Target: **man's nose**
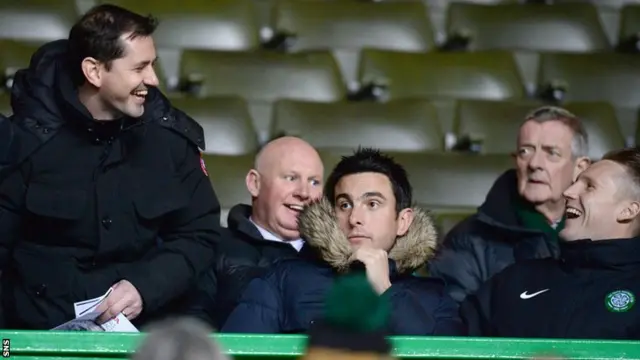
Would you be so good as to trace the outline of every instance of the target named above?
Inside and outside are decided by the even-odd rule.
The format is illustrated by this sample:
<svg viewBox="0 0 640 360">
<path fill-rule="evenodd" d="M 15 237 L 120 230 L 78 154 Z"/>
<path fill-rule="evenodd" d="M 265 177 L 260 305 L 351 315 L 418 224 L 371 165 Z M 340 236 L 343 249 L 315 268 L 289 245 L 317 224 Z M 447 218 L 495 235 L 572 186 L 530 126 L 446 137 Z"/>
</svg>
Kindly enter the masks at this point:
<svg viewBox="0 0 640 360">
<path fill-rule="evenodd" d="M 294 195 L 302 199 L 302 200 L 306 200 L 308 199 L 310 195 L 309 184 L 305 183 L 300 183 L 296 188 Z"/>
<path fill-rule="evenodd" d="M 145 77 L 144 81 L 145 85 L 156 87 L 160 86 L 159 85 L 159 80 L 156 73 L 154 68 L 152 67 L 151 66 Z"/>
<path fill-rule="evenodd" d="M 544 161 L 543 156 L 540 151 L 536 151 L 531 157 L 528 164 L 528 167 L 533 170 L 540 169 L 542 169 L 544 165 Z"/>
<path fill-rule="evenodd" d="M 362 212 L 363 211 L 359 210 L 357 206 L 353 207 L 349 216 L 349 222 L 352 227 L 360 226 L 363 225 Z"/>
<path fill-rule="evenodd" d="M 575 183 L 573 184 L 563 192 L 563 196 L 567 199 L 577 199 L 578 183 Z"/>
</svg>

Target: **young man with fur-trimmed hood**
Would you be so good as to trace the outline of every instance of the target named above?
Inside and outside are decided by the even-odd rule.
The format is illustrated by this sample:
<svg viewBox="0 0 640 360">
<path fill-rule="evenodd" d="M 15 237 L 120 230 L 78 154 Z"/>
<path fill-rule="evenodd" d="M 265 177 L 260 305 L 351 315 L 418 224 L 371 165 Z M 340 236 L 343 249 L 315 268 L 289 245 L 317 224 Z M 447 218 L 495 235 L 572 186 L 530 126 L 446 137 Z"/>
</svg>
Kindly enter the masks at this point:
<svg viewBox="0 0 640 360">
<path fill-rule="evenodd" d="M 306 243 L 299 258 L 282 261 L 262 277 L 255 279 L 249 284 L 235 309 L 223 327 L 221 332 L 242 333 L 293 333 L 306 332 L 312 324 L 322 316 L 325 296 L 336 278 L 350 272 L 364 271 L 368 280 L 377 293 L 388 298 L 392 309 L 387 332 L 393 335 L 463 335 L 465 331 L 459 318 L 456 302 L 445 293 L 443 284 L 439 280 L 412 276 L 413 271 L 431 258 L 436 247 L 436 232 L 431 218 L 424 210 L 411 206 L 412 192 L 405 170 L 392 159 L 373 149 L 359 149 L 355 154 L 342 159 L 327 179 L 324 198 L 307 206 L 299 217 L 300 232 Z"/>
</svg>

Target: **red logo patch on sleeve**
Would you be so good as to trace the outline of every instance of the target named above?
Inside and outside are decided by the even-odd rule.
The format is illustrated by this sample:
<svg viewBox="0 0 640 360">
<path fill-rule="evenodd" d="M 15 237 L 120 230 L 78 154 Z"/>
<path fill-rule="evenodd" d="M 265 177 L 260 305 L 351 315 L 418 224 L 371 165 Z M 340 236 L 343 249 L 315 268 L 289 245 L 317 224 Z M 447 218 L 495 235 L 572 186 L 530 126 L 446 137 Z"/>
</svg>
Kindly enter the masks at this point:
<svg viewBox="0 0 640 360">
<path fill-rule="evenodd" d="M 205 162 L 203 158 L 202 153 L 200 155 L 200 162 L 201 168 L 204 174 L 208 177 L 208 173 L 207 171 Z"/>
</svg>

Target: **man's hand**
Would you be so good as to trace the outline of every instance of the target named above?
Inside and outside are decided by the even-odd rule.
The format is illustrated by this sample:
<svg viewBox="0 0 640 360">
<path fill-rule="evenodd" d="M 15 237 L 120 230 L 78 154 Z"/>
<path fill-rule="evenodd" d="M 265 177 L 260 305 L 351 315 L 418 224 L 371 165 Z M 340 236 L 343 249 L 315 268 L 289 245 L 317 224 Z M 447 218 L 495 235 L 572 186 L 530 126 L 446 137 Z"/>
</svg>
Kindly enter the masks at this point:
<svg viewBox="0 0 640 360">
<path fill-rule="evenodd" d="M 96 309 L 102 313 L 97 320 L 100 325 L 114 318 L 119 314 L 122 313 L 127 319 L 132 320 L 139 316 L 143 309 L 143 303 L 140 295 L 136 288 L 127 280 L 121 280 L 112 287 L 113 289 L 107 298 Z"/>
<path fill-rule="evenodd" d="M 354 258 L 364 263 L 368 280 L 374 289 L 379 294 L 384 293 L 391 285 L 389 273 L 388 255 L 386 251 L 365 246 L 361 246 L 354 252 Z"/>
</svg>

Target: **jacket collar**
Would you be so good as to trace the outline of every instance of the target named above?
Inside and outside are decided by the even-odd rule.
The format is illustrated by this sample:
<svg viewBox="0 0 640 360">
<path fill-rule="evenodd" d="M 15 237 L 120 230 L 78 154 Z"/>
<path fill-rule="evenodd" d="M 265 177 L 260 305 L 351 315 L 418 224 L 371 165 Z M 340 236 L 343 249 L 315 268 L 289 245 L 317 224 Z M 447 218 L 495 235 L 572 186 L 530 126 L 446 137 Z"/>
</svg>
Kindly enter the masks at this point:
<svg viewBox="0 0 640 360">
<path fill-rule="evenodd" d="M 611 239 L 595 241 L 587 239 L 572 241 L 561 241 L 560 246 L 562 263 L 568 268 L 577 269 L 607 269 L 609 270 L 640 271 L 640 237 L 635 238 L 619 239 Z"/>
<path fill-rule="evenodd" d="M 300 233 L 307 243 L 303 249 L 310 246 L 317 252 L 317 256 L 337 271 L 342 272 L 350 270 L 352 266 L 356 266 L 352 257 L 352 249 L 346 237 L 340 229 L 338 225 L 333 207 L 327 198 L 323 197 L 319 200 L 307 205 L 299 217 Z M 400 273 L 412 272 L 433 257 L 437 243 L 437 233 L 431 215 L 426 211 L 418 207 L 414 207 L 414 219 L 406 235 L 397 239 L 395 245 L 389 252 L 390 265 Z"/>
</svg>

